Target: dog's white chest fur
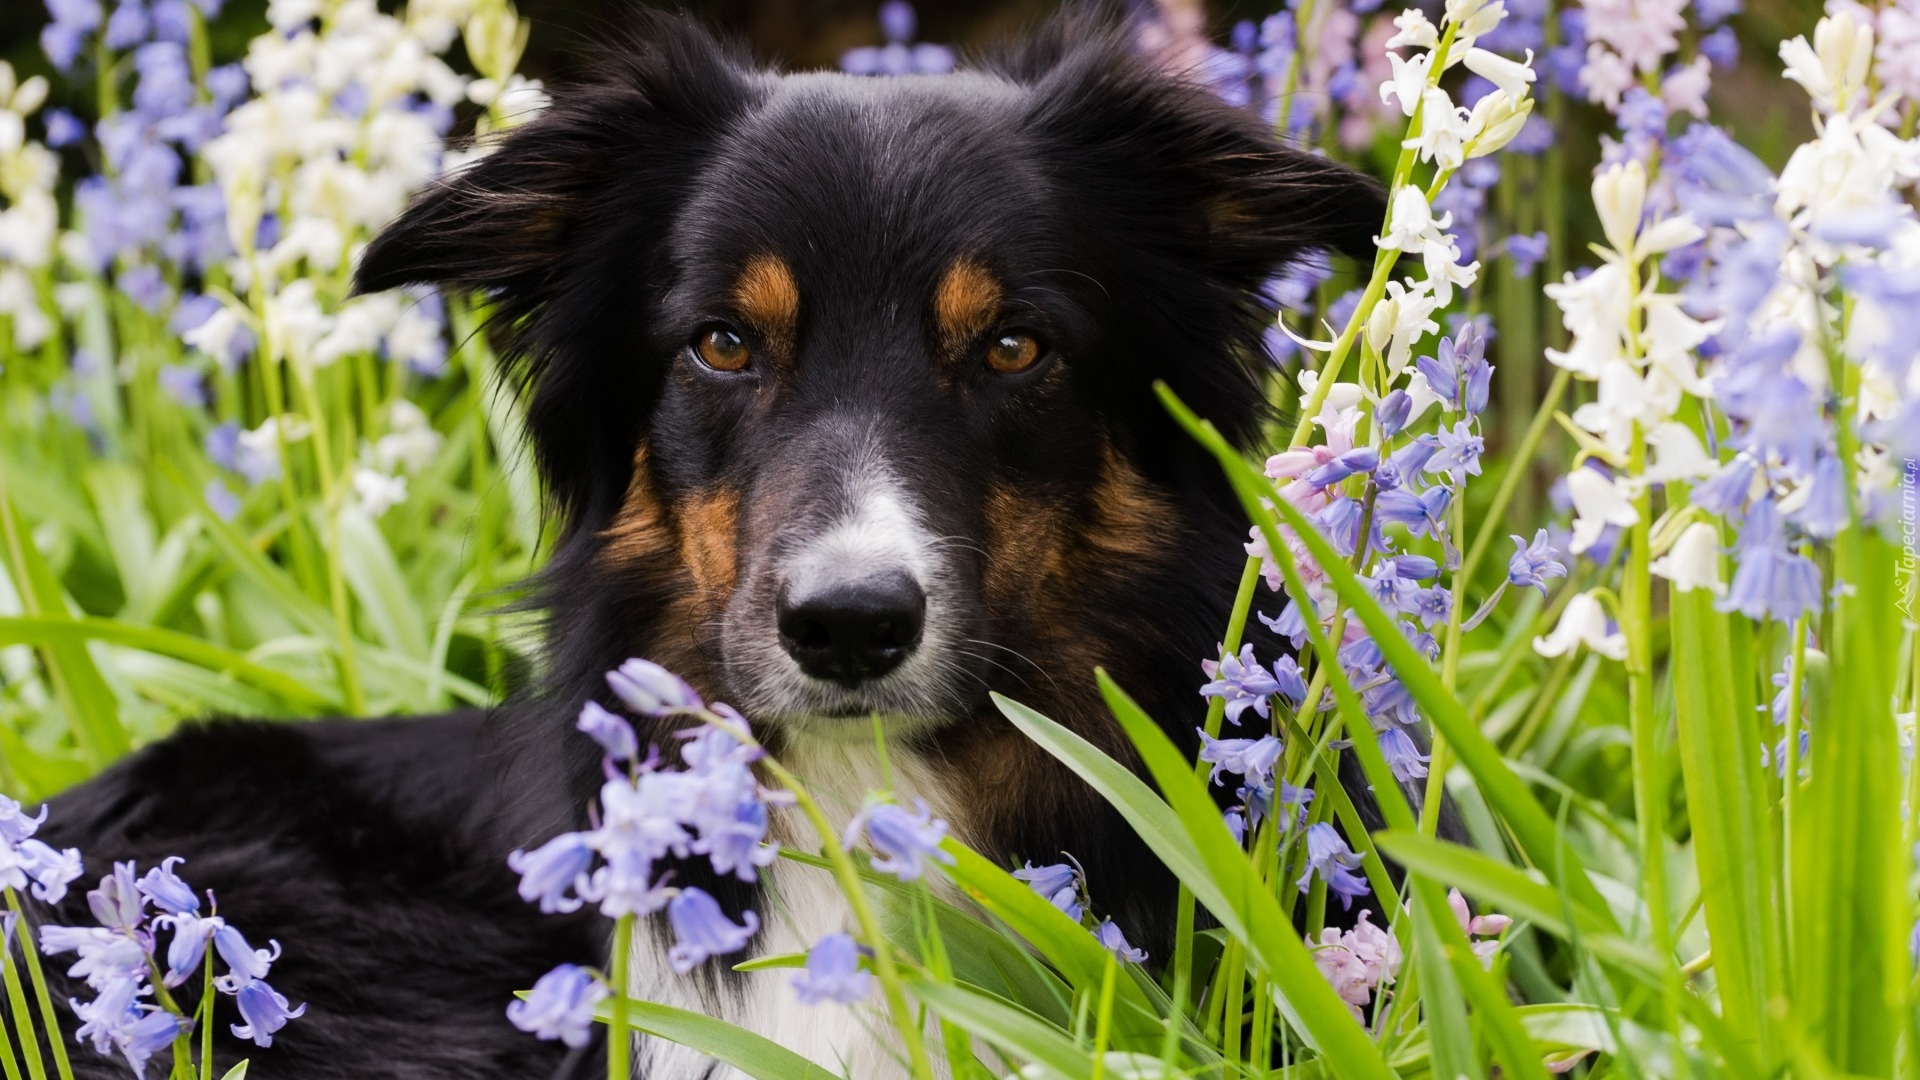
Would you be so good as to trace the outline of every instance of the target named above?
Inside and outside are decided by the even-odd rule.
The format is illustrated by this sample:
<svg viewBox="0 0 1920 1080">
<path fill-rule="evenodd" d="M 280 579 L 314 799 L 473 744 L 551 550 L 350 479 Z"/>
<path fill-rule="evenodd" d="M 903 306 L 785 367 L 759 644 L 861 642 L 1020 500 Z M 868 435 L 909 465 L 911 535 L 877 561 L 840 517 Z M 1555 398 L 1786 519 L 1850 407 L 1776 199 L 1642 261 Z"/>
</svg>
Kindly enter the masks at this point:
<svg viewBox="0 0 1920 1080">
<path fill-rule="evenodd" d="M 877 985 L 866 1004 L 850 1007 L 832 1003 L 801 1005 L 790 985 L 792 969 L 775 969 L 736 975 L 737 988 L 714 988 L 704 980 L 674 975 L 658 940 L 644 930 L 636 936 L 632 996 L 704 1013 L 754 1032 L 821 1065 L 831 1075 L 866 1080 L 904 1074 L 898 1038 L 890 1025 Z M 869 791 L 892 788 L 896 800 L 909 808 L 920 798 L 961 832 L 946 780 L 925 759 L 902 750 L 890 751 L 891 786 L 871 741 L 839 741 L 803 736 L 781 762 L 802 781 L 836 828 L 851 820 Z M 824 934 L 858 931 L 845 899 L 830 873 L 781 858 L 761 872 L 769 887 L 760 912 L 764 924 L 749 950 L 752 956 L 803 953 Z M 642 1038 L 636 1044 L 635 1076 L 641 1080 L 734 1080 L 741 1075 L 692 1050 L 656 1039 Z M 818 839 L 796 808 L 776 814 L 774 835 L 802 850 L 818 851 Z M 710 964 L 737 963 L 749 954 L 711 960 Z"/>
</svg>

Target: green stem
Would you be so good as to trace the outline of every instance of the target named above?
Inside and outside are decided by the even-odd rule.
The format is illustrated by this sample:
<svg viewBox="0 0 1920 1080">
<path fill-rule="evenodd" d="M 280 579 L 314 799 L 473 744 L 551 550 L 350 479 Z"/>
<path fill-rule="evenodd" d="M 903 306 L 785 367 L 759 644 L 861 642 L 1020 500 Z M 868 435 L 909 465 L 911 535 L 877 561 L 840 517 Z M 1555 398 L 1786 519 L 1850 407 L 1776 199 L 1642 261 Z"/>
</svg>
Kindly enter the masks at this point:
<svg viewBox="0 0 1920 1080">
<path fill-rule="evenodd" d="M 1173 986 L 1189 988 L 1192 984 L 1193 939 L 1195 920 L 1195 899 L 1190 886 L 1183 881 L 1179 886 L 1176 904 L 1176 934 L 1171 972 Z M 1222 658 L 1238 653 L 1261 572 L 1261 559 L 1249 558 L 1243 568 L 1223 641 Z M 1204 727 L 1210 737 L 1218 737 L 1223 722 L 1225 703 L 1223 698 L 1214 698 L 1209 703 Z M 1207 771 L 1206 764 L 1196 761 L 1195 774 L 1200 775 Z M 1176 998 L 1179 1010 L 1184 1011 L 1187 1003 Z"/>
<path fill-rule="evenodd" d="M 924 1046 L 920 1027 L 903 991 L 899 969 L 850 855 L 840 843 L 832 824 L 804 786 L 770 755 L 761 761 L 773 778 L 794 796 L 797 805 L 815 830 L 858 924 L 873 950 L 874 962 L 896 1028 L 902 1037 L 911 1064 L 911 1075 L 918 1080 L 929 1080 L 934 1074 Z"/>
<path fill-rule="evenodd" d="M 608 1080 L 632 1080 L 631 1060 L 632 1046 L 627 1006 L 630 979 L 629 974 L 635 918 L 631 913 L 616 919 L 612 952 L 609 961 L 610 976 L 615 994 L 612 1000 L 608 1039 Z"/>
<path fill-rule="evenodd" d="M 33 1034 L 26 994 L 18 973 L 18 965 L 8 962 L 0 964 L 0 976 L 3 976 L 10 1010 L 22 1032 L 21 1049 L 25 1061 L 27 1075 L 33 1080 L 46 1080 L 47 1075 L 40 1052 L 39 1039 Z M 49 1042 L 57 1046 L 60 1041 L 59 1028 L 51 1029 Z M 23 941 L 22 955 L 31 955 L 32 949 L 30 942 Z M 14 891 L 8 888 L 7 893 L 10 903 L 14 897 Z M 26 928 L 23 922 L 19 928 L 25 934 Z"/>
<path fill-rule="evenodd" d="M 1524 435 L 1513 451 L 1506 471 L 1491 503 L 1483 516 L 1484 522 L 1462 563 L 1457 578 L 1463 582 L 1470 582 L 1478 566 L 1499 534 L 1505 530 L 1506 511 L 1528 474 L 1528 466 L 1548 430 L 1571 381 L 1572 374 L 1569 369 L 1559 368 Z"/>
<path fill-rule="evenodd" d="M 1644 485 L 1633 500 L 1638 520 L 1631 527 L 1626 579 L 1621 598 L 1622 626 L 1628 641 L 1629 724 L 1631 740 L 1635 806 L 1643 865 L 1643 880 L 1653 948 L 1664 964 L 1673 954 L 1664 859 L 1665 819 L 1665 791 L 1654 700 L 1650 561 L 1651 489 Z M 1647 457 L 1647 440 L 1637 423 L 1633 432 L 1627 473 L 1631 476 L 1644 476 Z"/>
<path fill-rule="evenodd" d="M 33 946 L 30 934 L 30 924 L 19 898 L 13 889 L 6 889 L 7 906 L 17 917 L 17 932 L 21 934 L 22 953 L 30 982 L 34 989 L 36 1001 L 49 1034 L 51 1053 L 60 1080 L 73 1080 L 72 1068 L 61 1037 L 59 1019 L 41 967 L 37 951 Z"/>
</svg>

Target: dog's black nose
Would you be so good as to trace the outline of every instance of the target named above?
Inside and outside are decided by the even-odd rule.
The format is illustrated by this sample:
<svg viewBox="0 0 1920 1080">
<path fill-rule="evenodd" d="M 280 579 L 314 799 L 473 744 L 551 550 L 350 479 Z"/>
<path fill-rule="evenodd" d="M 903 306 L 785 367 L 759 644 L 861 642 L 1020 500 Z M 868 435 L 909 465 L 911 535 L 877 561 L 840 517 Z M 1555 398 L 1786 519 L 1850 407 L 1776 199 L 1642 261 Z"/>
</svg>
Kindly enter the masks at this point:
<svg viewBox="0 0 1920 1080">
<path fill-rule="evenodd" d="M 852 582 L 838 582 L 804 592 L 783 587 L 777 601 L 777 621 L 782 645 L 808 675 L 849 686 L 887 674 L 902 663 L 920 641 L 924 625 L 925 593 L 911 575 L 897 571 Z"/>
</svg>

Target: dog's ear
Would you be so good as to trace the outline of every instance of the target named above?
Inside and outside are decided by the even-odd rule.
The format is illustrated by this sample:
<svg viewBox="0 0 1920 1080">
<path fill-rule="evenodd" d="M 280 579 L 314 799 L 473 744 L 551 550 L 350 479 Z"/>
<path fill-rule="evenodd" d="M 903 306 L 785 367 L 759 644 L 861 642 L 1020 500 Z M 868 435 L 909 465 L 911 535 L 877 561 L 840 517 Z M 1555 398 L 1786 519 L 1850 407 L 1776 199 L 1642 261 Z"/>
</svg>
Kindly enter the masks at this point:
<svg viewBox="0 0 1920 1080">
<path fill-rule="evenodd" d="M 1378 182 L 1329 159 L 1284 145 L 1267 125 L 1247 109 L 1233 107 L 1192 81 L 1169 75 L 1141 55 L 1125 30 L 1101 25 L 1103 18 L 1082 12 L 1054 20 L 1002 65 L 1002 70 L 1030 86 L 1034 97 L 1029 122 L 1064 169 L 1100 185 L 1094 202 L 1131 234 L 1199 245 L 1220 272 L 1263 276 L 1307 248 L 1333 249 L 1370 261 L 1385 212 L 1385 194 Z M 1183 230 L 1179 238 L 1166 234 L 1169 223 Z"/>
<path fill-rule="evenodd" d="M 368 245 L 356 269 L 355 287 L 362 292 L 427 282 L 480 291 L 488 297 L 491 329 L 508 377 L 523 394 L 531 446 L 567 532 L 619 499 L 627 484 L 635 447 L 661 377 L 656 367 L 619 360 L 658 352 L 649 339 L 651 305 L 672 273 L 665 244 L 681 206 L 717 142 L 758 96 L 758 75 L 739 54 L 689 19 L 651 15 L 632 42 L 608 47 L 587 82 L 569 88 L 540 116 L 506 136 L 487 155 L 433 184 Z"/>
</svg>

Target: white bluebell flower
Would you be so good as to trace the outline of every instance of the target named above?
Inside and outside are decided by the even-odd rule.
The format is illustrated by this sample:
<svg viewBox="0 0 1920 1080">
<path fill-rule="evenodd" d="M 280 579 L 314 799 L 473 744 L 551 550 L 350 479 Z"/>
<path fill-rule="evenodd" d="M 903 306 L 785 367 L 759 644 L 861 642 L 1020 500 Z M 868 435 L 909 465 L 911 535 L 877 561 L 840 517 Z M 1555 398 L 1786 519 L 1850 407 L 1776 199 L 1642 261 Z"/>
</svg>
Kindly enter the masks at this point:
<svg viewBox="0 0 1920 1080">
<path fill-rule="evenodd" d="M 743 911 L 741 923 L 735 924 L 725 916 L 716 900 L 705 891 L 694 887 L 679 890 L 667 906 L 668 919 L 677 939 L 669 951 L 669 962 L 676 974 L 684 974 L 710 957 L 740 951 L 758 930 L 760 918 L 752 911 Z"/>
<path fill-rule="evenodd" d="M 149 955 L 142 943 L 130 935 L 101 927 L 73 927 L 44 925 L 39 928 L 39 947 L 44 954 L 51 956 L 74 951 L 79 958 L 66 974 L 83 980 L 96 991 L 103 990 L 115 982 L 143 977 Z"/>
<path fill-rule="evenodd" d="M 872 975 L 860 969 L 860 951 L 853 939 L 843 932 L 824 936 L 808 951 L 804 969 L 792 978 L 791 983 L 801 1003 L 811 1005 L 829 1001 L 845 1004 L 854 1004 L 865 998 L 871 991 Z"/>
<path fill-rule="evenodd" d="M 608 988 L 584 968 L 571 964 L 561 964 L 541 977 L 523 1000 L 516 1000 L 507 1006 L 506 1015 L 514 1026 L 543 1040 L 559 1040 L 576 1049 L 585 1047 L 590 1039 L 595 1007 L 610 996 Z"/>
</svg>

